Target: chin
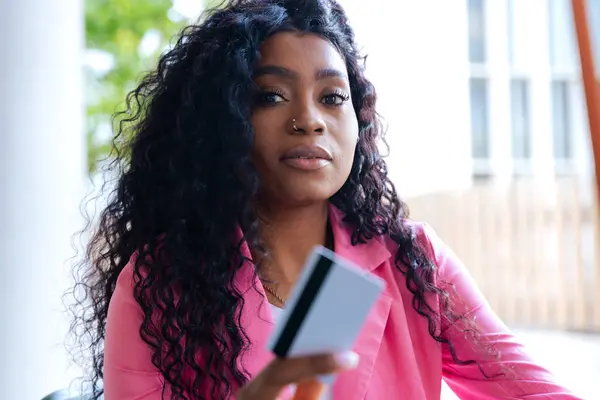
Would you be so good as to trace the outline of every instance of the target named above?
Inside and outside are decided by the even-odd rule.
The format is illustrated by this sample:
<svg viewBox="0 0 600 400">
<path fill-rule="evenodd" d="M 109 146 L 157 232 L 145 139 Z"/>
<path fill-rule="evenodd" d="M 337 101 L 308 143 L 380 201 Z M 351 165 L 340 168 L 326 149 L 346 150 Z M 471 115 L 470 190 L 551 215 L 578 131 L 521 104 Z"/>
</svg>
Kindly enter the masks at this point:
<svg viewBox="0 0 600 400">
<path fill-rule="evenodd" d="M 340 188 L 332 188 L 320 186 L 321 187 L 314 187 L 314 185 L 307 184 L 303 186 L 296 186 L 293 188 L 285 188 L 288 190 L 282 190 L 283 196 L 278 196 L 280 201 L 290 206 L 308 206 L 328 201 Z"/>
</svg>

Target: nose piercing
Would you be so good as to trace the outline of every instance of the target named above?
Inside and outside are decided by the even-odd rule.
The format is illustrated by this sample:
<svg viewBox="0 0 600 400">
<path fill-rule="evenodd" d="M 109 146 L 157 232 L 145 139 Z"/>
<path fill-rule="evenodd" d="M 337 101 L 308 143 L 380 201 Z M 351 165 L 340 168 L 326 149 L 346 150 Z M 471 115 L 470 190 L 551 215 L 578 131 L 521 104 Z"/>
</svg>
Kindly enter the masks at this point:
<svg viewBox="0 0 600 400">
<path fill-rule="evenodd" d="M 295 132 L 299 131 L 300 130 L 296 125 L 296 120 L 294 117 L 292 120 L 292 127 Z"/>
</svg>

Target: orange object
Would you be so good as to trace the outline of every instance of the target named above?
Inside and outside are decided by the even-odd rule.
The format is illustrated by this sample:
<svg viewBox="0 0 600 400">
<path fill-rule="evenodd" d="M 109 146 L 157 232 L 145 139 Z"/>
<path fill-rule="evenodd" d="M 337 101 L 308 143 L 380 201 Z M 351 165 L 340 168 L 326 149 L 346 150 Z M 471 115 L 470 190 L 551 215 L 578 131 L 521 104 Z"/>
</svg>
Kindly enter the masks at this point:
<svg viewBox="0 0 600 400">
<path fill-rule="evenodd" d="M 316 400 L 320 399 L 326 388 L 324 384 L 316 380 L 311 380 L 297 385 L 293 400 Z"/>
<path fill-rule="evenodd" d="M 572 6 L 581 63 L 581 70 L 585 93 L 588 115 L 589 129 L 591 140 L 594 161 L 596 182 L 596 192 L 598 208 L 595 215 L 600 216 L 600 84 L 596 78 L 594 61 L 589 24 L 589 18 L 586 6 L 587 0 L 572 0 Z M 596 327 L 600 327 L 600 307 L 596 306 L 595 311 L 595 321 Z M 596 265 L 597 271 L 597 285 L 600 285 L 600 263 Z M 600 226 L 596 219 L 596 237 L 600 239 Z M 598 291 L 596 304 L 600 304 L 600 293 Z M 596 252 L 598 253 L 600 245 L 596 244 L 597 248 Z"/>
<path fill-rule="evenodd" d="M 600 86 L 596 78 L 595 73 L 594 59 L 592 51 L 591 37 L 589 27 L 589 19 L 586 6 L 587 0 L 572 0 L 572 6 L 580 57 L 582 77 L 584 86 L 588 114 L 589 128 L 591 139 L 594 160 L 597 190 L 600 190 Z"/>
</svg>

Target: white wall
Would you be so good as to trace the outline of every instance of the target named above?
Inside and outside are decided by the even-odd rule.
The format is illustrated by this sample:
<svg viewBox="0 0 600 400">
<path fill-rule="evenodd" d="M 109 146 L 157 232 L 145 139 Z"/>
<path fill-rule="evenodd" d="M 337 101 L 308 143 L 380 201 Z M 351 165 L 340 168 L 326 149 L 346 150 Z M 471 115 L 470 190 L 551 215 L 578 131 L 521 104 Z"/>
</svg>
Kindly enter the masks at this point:
<svg viewBox="0 0 600 400">
<path fill-rule="evenodd" d="M 83 39 L 83 6 L 81 0 L 9 0 L 0 2 L 0 37 L 3 42 L 2 60 L 0 64 L 0 373 L 0 399 L 38 400 L 48 393 L 69 384 L 67 356 L 63 345 L 68 320 L 61 302 L 61 294 L 69 287 L 67 259 L 74 255 L 70 243 L 71 236 L 81 225 L 79 206 L 85 187 L 85 160 L 81 66 Z"/>
<path fill-rule="evenodd" d="M 548 0 L 530 0 L 526 1 L 512 0 L 513 13 L 507 17 L 512 18 L 514 27 L 513 56 L 511 68 L 512 76 L 526 78 L 530 83 L 530 109 L 532 153 L 532 173 L 539 177 L 554 177 L 554 164 L 552 134 L 551 97 L 551 69 L 550 64 L 549 17 Z M 494 4 L 494 8 L 499 7 L 506 8 L 506 0 L 487 0 Z M 508 134 L 501 135 L 500 140 L 504 138 L 511 140 L 510 130 Z M 492 35 L 500 35 L 500 32 L 492 31 Z M 493 53 L 504 54 L 497 50 Z M 490 15 L 489 20 L 495 18 Z"/>
<path fill-rule="evenodd" d="M 470 184 L 474 169 L 489 172 L 497 181 L 510 182 L 516 172 L 553 180 L 556 171 L 574 172 L 581 176 L 588 176 L 593 172 L 583 93 L 581 89 L 579 65 L 569 0 L 485 0 L 485 38 L 488 60 L 483 64 L 468 64 L 467 0 L 409 0 L 385 1 L 340 0 L 349 14 L 359 41 L 369 56 L 368 73 L 379 93 L 379 110 L 389 124 L 388 139 L 392 153 L 388 161 L 392 177 L 404 196 L 463 187 Z M 487 79 L 488 85 L 488 121 L 491 153 L 489 160 L 473 160 L 471 154 L 470 109 L 468 80 L 469 76 Z M 513 160 L 513 140 L 511 106 L 511 79 L 525 79 L 529 86 L 528 110 L 532 153 L 529 162 Z M 552 96 L 551 85 L 556 79 L 569 81 L 569 126 L 574 156 L 567 164 L 554 160 Z M 591 7 L 600 4 L 598 0 L 589 0 Z"/>
<path fill-rule="evenodd" d="M 391 176 L 403 197 L 432 191 L 450 189 L 469 185 L 471 176 L 468 82 L 466 7 L 464 1 L 434 0 L 375 0 L 368 2 L 357 0 L 341 0 L 356 31 L 357 38 L 368 55 L 367 71 L 379 94 L 379 110 L 389 125 L 387 137 L 391 150 L 388 162 Z"/>
<path fill-rule="evenodd" d="M 473 67 L 472 74 L 488 79 L 490 90 L 489 96 L 491 149 L 490 169 L 496 180 L 511 181 L 514 172 L 525 173 L 544 179 L 553 180 L 556 171 L 576 173 L 581 176 L 590 175 L 592 163 L 583 94 L 580 87 L 580 71 L 571 10 L 571 0 L 486 0 L 486 44 L 488 52 L 488 61 L 483 65 Z M 522 79 L 529 83 L 529 114 L 532 152 L 528 172 L 518 168 L 512 155 L 511 104 L 510 79 Z M 555 159 L 553 137 L 553 96 L 551 88 L 553 81 L 564 81 L 568 83 L 570 95 L 568 110 L 569 117 L 567 123 L 574 151 L 573 158 L 566 163 Z"/>
</svg>

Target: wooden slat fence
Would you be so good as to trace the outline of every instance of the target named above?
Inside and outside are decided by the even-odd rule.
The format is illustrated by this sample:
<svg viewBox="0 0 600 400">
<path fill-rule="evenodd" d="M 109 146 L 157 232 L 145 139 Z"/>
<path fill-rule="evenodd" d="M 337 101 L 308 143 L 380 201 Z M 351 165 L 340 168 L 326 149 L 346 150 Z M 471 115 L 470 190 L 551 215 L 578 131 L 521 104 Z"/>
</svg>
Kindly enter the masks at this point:
<svg viewBox="0 0 600 400">
<path fill-rule="evenodd" d="M 429 223 L 463 260 L 493 307 L 509 325 L 600 332 L 600 279 L 597 205 L 593 179 L 585 180 L 569 176 L 548 183 L 530 179 L 519 179 L 504 185 L 491 182 L 479 182 L 467 189 L 450 193 L 430 194 L 408 199 L 412 218 Z"/>
</svg>

